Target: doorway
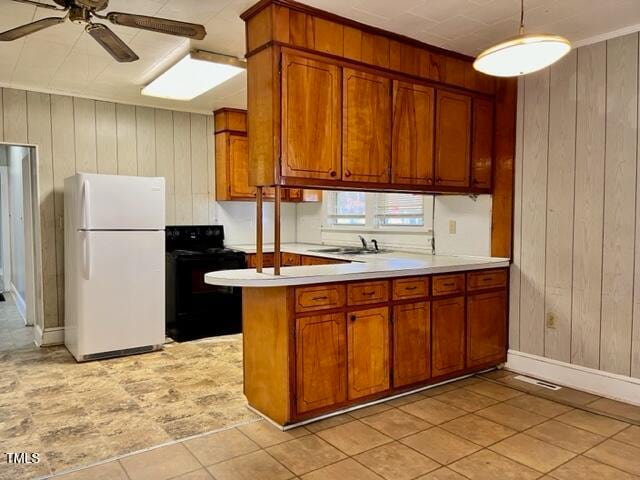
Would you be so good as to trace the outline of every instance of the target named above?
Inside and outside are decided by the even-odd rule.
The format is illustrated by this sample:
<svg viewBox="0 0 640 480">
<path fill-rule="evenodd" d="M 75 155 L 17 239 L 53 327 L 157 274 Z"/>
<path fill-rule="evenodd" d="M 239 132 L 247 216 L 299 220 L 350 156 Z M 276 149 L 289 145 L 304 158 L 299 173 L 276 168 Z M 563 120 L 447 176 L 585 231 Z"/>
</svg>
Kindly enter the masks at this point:
<svg viewBox="0 0 640 480">
<path fill-rule="evenodd" d="M 41 294 L 41 283 L 36 281 L 38 277 L 36 266 L 37 253 L 36 242 L 38 235 L 39 222 L 37 188 L 37 172 L 36 149 L 32 146 L 5 144 L 0 144 L 0 290 L 2 294 L 0 305 L 0 350 L 4 351 L 24 348 L 35 347 L 34 327 L 39 319 L 37 304 L 37 299 Z"/>
</svg>

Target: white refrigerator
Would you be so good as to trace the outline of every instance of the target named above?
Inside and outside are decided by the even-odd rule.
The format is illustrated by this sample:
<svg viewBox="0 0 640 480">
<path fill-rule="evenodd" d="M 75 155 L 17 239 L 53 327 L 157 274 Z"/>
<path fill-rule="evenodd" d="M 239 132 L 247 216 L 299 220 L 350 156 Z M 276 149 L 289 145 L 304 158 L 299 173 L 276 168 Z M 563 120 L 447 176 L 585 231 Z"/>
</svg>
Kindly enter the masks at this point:
<svg viewBox="0 0 640 480">
<path fill-rule="evenodd" d="M 164 178 L 137 177 L 79 173 L 66 179 L 64 192 L 65 270 L 65 344 L 77 361 L 84 361 L 156 350 L 162 348 L 165 337 L 165 191 Z"/>
</svg>

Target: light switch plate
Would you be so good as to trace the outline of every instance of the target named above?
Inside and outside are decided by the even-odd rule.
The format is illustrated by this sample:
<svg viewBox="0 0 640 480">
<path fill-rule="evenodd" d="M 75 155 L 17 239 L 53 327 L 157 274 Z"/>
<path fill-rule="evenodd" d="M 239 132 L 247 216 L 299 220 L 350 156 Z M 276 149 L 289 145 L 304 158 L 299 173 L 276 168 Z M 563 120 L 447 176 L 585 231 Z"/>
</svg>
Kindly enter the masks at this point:
<svg viewBox="0 0 640 480">
<path fill-rule="evenodd" d="M 457 222 L 454 220 L 449 220 L 449 234 L 456 234 L 457 226 Z"/>
</svg>

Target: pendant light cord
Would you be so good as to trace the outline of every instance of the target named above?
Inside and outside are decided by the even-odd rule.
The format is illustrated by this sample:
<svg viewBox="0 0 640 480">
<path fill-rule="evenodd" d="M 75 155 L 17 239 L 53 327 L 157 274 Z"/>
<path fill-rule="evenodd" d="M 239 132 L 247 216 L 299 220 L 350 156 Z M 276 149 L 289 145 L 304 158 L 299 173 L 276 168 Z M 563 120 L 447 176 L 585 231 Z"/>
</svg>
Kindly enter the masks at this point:
<svg viewBox="0 0 640 480">
<path fill-rule="evenodd" d="M 519 33 L 520 35 L 524 34 L 524 0 L 521 0 L 521 11 L 520 22 Z"/>
</svg>

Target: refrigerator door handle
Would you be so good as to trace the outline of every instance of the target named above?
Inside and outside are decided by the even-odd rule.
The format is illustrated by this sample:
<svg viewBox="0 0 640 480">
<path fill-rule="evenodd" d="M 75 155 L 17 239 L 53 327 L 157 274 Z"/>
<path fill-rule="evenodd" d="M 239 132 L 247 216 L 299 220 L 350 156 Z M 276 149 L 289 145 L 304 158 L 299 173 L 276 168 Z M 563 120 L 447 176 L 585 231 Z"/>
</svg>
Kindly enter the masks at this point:
<svg viewBox="0 0 640 480">
<path fill-rule="evenodd" d="M 91 225 L 90 208 L 90 184 L 88 180 L 84 180 L 82 187 L 82 198 L 83 220 L 83 229 L 89 229 Z"/>
<path fill-rule="evenodd" d="M 84 231 L 85 241 L 85 248 L 84 271 L 84 275 L 86 280 L 90 280 L 92 275 L 92 264 L 91 241 L 91 231 Z"/>
</svg>

